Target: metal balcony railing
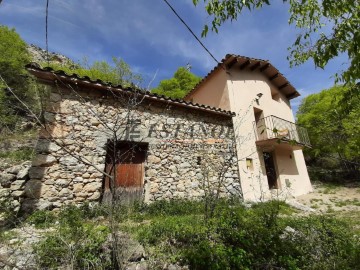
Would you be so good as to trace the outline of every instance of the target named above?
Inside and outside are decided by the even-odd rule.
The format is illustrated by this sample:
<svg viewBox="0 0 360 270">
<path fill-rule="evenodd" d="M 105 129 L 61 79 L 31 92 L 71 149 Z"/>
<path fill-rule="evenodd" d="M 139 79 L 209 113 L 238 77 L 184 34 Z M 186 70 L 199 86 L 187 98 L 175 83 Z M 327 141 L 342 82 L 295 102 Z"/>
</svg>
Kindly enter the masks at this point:
<svg viewBox="0 0 360 270">
<path fill-rule="evenodd" d="M 311 146 L 307 131 L 306 129 L 296 124 L 278 117 L 271 115 L 254 122 L 254 128 L 256 139 L 256 141 L 260 141 L 272 139 L 280 139 L 284 141 L 292 142 L 306 146 Z"/>
</svg>

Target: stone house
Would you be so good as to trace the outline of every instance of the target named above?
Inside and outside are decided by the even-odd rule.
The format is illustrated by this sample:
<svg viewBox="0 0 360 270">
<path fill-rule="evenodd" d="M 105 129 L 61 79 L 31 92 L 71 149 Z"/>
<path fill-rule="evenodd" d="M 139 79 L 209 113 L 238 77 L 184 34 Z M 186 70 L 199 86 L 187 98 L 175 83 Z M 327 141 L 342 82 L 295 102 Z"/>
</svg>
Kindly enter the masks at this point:
<svg viewBox="0 0 360 270">
<path fill-rule="evenodd" d="M 203 104 L 234 112 L 236 116 L 232 118 L 234 129 L 239 171 L 243 198 L 247 200 L 255 201 L 275 196 L 286 197 L 303 195 L 313 190 L 311 185 L 303 155 L 302 148 L 311 146 L 305 129 L 295 124 L 294 118 L 289 100 L 301 96 L 285 77 L 268 61 L 241 56 L 229 54 L 186 96 L 185 100 L 196 103 Z"/>
<path fill-rule="evenodd" d="M 217 192 L 222 196 L 237 196 L 249 201 L 257 201 L 277 196 L 284 198 L 309 193 L 312 189 L 301 148 L 310 146 L 306 130 L 294 124 L 290 100 L 300 95 L 283 75 L 268 61 L 228 54 L 183 100 L 176 100 L 150 93 L 108 84 L 60 71 L 56 71 L 33 64 L 27 66 L 28 71 L 41 82 L 50 86 L 51 92 L 44 116 L 46 122 L 40 133 L 36 149 L 37 153 L 30 170 L 30 177 L 25 186 L 25 202 L 36 207 L 40 204 L 56 208 L 68 203 L 105 200 L 110 190 L 120 190 L 125 198 L 141 198 L 146 202 L 162 199 L 181 198 L 200 198 L 210 192 Z"/>
<path fill-rule="evenodd" d="M 222 109 L 169 98 L 129 88 L 107 84 L 101 81 L 93 81 L 86 77 L 82 78 L 74 74 L 70 75 L 62 71 L 55 71 L 49 68 L 44 69 L 34 63 L 26 66 L 30 73 L 52 90 L 44 112 L 45 123 L 40 132 L 35 155 L 29 173 L 29 179 L 26 183 L 24 203 L 25 207 L 58 208 L 67 203 L 105 200 L 113 194 L 110 190 L 120 190 L 121 197 L 129 199 L 142 198 L 146 203 L 159 199 L 184 198 L 201 198 L 207 192 L 219 191 L 220 196 L 242 196 L 236 156 L 234 145 L 234 131 L 232 121 L 233 113 Z"/>
</svg>

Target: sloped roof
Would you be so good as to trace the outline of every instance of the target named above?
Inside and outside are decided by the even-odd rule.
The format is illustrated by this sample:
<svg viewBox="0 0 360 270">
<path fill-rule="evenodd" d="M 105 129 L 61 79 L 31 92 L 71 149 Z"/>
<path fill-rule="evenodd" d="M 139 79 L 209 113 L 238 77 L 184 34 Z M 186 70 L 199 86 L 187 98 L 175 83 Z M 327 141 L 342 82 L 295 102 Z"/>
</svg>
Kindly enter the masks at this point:
<svg viewBox="0 0 360 270">
<path fill-rule="evenodd" d="M 145 99 L 168 104 L 180 107 L 184 107 L 187 109 L 196 110 L 204 112 L 232 117 L 236 114 L 230 111 L 222 110 L 222 109 L 200 104 L 196 103 L 189 102 L 181 99 L 174 99 L 167 97 L 163 95 L 160 95 L 132 87 L 124 87 L 121 85 L 114 85 L 110 83 L 103 82 L 102 80 L 92 80 L 86 76 L 82 77 L 76 74 L 68 74 L 62 70 L 55 70 L 50 67 L 46 67 L 42 68 L 39 64 L 35 63 L 31 63 L 25 66 L 29 72 L 40 80 L 46 83 L 54 83 L 59 80 L 64 83 L 75 84 L 82 87 L 105 91 L 117 91 L 129 93 L 135 93 L 139 96 Z"/>
<path fill-rule="evenodd" d="M 220 69 L 224 69 L 228 72 L 231 68 L 235 69 L 246 70 L 255 71 L 253 72 L 259 71 L 265 75 L 279 90 L 282 93 L 289 99 L 293 99 L 301 95 L 300 94 L 277 68 L 276 68 L 267 60 L 258 59 L 249 57 L 232 54 L 227 54 L 224 59 L 207 74 L 186 96 L 185 99 L 191 94 L 195 92 L 202 85 L 212 76 Z"/>
</svg>

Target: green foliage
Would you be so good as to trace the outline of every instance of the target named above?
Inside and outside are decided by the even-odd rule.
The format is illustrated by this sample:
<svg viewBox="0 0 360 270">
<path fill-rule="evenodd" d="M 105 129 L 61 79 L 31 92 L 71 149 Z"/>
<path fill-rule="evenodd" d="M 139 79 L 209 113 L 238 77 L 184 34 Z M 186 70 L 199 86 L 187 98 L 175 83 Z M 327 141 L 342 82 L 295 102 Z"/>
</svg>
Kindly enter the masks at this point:
<svg viewBox="0 0 360 270">
<path fill-rule="evenodd" d="M 316 94 L 312 94 L 304 99 L 297 113 L 298 123 L 307 128 L 311 143 L 313 147 L 305 151 L 316 164 L 324 168 L 334 169 L 337 167 L 352 168 L 357 167 L 353 164 L 360 163 L 360 104 L 359 85 L 351 87 L 335 86 Z M 335 157 L 336 159 L 330 157 Z"/>
<path fill-rule="evenodd" d="M 11 227 L 15 225 L 18 221 L 18 213 L 15 208 L 16 207 L 13 203 L 13 199 L 10 194 L 10 191 L 5 190 L 7 189 L 3 189 L 1 190 L 0 203 L 0 241 L 1 239 L 1 235 L 3 234 L 2 230 L 5 228 Z"/>
<path fill-rule="evenodd" d="M 248 209 L 240 205 L 229 205 L 223 204 L 216 208 L 214 217 L 208 221 L 197 215 L 173 216 L 156 219 L 150 224 L 142 227 L 138 233 L 138 239 L 148 246 L 161 247 L 159 253 L 166 253 L 169 257 L 188 265 L 192 269 L 350 269 L 355 269 L 359 262 L 358 251 L 360 247 L 359 239 L 354 236 L 349 226 L 335 218 L 322 216 L 298 217 L 280 217 L 280 213 L 284 203 L 275 201 L 264 203 L 259 203 Z"/>
<path fill-rule="evenodd" d="M 158 94 L 167 96 L 173 98 L 182 98 L 189 92 L 193 89 L 193 88 L 202 78 L 198 77 L 185 68 L 181 66 L 174 74 L 174 78 L 166 79 L 161 81 L 158 87 L 153 89 L 152 92 Z"/>
<path fill-rule="evenodd" d="M 290 15 L 289 22 L 302 31 L 300 32 L 290 49 L 289 61 L 291 65 L 300 65 L 312 58 L 316 67 L 324 68 L 330 60 L 343 53 L 347 54 L 350 63 L 347 69 L 339 74 L 335 74 L 336 81 L 355 82 L 360 78 L 360 56 L 358 52 L 360 43 L 360 6 L 358 1 L 348 0 L 337 1 L 327 0 L 323 1 L 309 0 L 283 0 L 283 2 L 289 3 L 290 8 L 289 11 Z M 216 32 L 221 25 L 228 20 L 232 21 L 237 19 L 240 14 L 246 10 L 254 10 L 270 4 L 271 0 L 204 0 L 207 13 L 212 16 L 211 29 Z M 205 25 L 202 36 L 206 36 L 209 26 Z M 200 0 L 193 0 L 194 5 L 198 4 Z M 327 26 L 332 25 L 331 29 Z"/>
<path fill-rule="evenodd" d="M 143 214 L 151 216 L 174 216 L 178 215 L 201 214 L 203 211 L 203 201 L 194 201 L 183 199 L 174 199 L 172 200 L 158 200 L 150 204 L 140 204 L 135 206 L 136 210 Z"/>
<path fill-rule="evenodd" d="M 26 48 L 26 44 L 14 30 L 4 26 L 0 26 L 0 74 L 2 79 L 0 79 L 0 132 L 7 130 L 13 131 L 19 121 L 29 116 L 29 112 L 14 96 L 8 88 L 9 87 L 18 97 L 20 99 L 27 104 L 30 109 L 37 115 L 41 109 L 40 92 L 44 92 L 44 87 L 37 85 L 28 75 L 24 67 L 28 62 L 29 64 L 31 58 Z"/>
<path fill-rule="evenodd" d="M 29 216 L 26 221 L 30 224 L 33 224 L 35 227 L 36 228 L 40 229 L 47 228 L 54 225 L 54 223 L 56 220 L 56 215 L 52 212 L 44 210 L 40 210 L 36 211 Z"/>
<path fill-rule="evenodd" d="M 113 57 L 112 60 L 112 64 L 110 64 L 105 61 L 96 61 L 92 64 L 89 64 L 88 60 L 85 57 L 82 62 L 77 65 L 70 64 L 64 65 L 54 63 L 50 63 L 50 67 L 56 70 L 62 70 L 70 74 L 74 73 L 80 76 L 88 76 L 90 79 L 95 80 L 99 79 L 105 82 L 111 83 L 114 85 L 121 85 L 125 87 L 129 86 L 132 84 L 138 85 L 142 83 L 143 79 L 141 75 L 136 74 L 132 71 L 130 66 L 121 58 Z"/>
<path fill-rule="evenodd" d="M 32 148 L 26 147 L 25 148 L 21 148 L 13 151 L 0 152 L 0 158 L 8 159 L 14 162 L 31 160 L 34 154 L 34 150 Z"/>
<path fill-rule="evenodd" d="M 69 206 L 59 212 L 58 221 L 59 221 L 55 231 L 50 232 L 46 238 L 35 245 L 34 250 L 36 254 L 39 265 L 42 269 L 55 269 L 61 266 L 67 265 L 73 269 L 103 269 L 110 266 L 110 262 L 103 250 L 103 246 L 110 231 L 108 227 L 103 225 L 97 225 L 87 221 L 84 218 L 84 211 L 74 206 Z M 48 225 L 45 221 L 49 217 L 49 213 L 40 212 L 30 219 L 40 226 Z"/>
</svg>

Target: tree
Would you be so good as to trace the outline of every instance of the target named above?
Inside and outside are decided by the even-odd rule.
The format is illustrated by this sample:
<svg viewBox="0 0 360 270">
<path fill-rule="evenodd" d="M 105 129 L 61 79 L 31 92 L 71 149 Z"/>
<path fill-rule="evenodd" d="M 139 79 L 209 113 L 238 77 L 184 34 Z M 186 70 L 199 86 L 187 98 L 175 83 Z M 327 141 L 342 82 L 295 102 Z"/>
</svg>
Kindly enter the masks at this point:
<svg viewBox="0 0 360 270">
<path fill-rule="evenodd" d="M 80 63 L 76 65 L 72 64 L 64 65 L 53 63 L 50 64 L 51 67 L 57 70 L 61 69 L 70 74 L 73 73 L 77 74 L 81 76 L 87 76 L 91 79 L 95 80 L 99 79 L 105 82 L 108 82 L 114 85 L 118 85 L 129 86 L 132 84 L 138 85 L 142 83 L 143 79 L 141 75 L 136 74 L 132 71 L 130 66 L 121 58 L 113 57 L 112 60 L 113 61 L 112 65 L 105 61 L 96 61 L 91 65 L 86 57 Z"/>
<path fill-rule="evenodd" d="M 340 161 L 345 168 L 353 168 L 355 164 L 359 164 L 360 158 L 360 102 L 359 85 L 354 87 L 336 86 L 318 93 L 310 95 L 303 100 L 297 114 L 298 123 L 308 129 L 310 140 L 313 146 L 307 153 L 314 162 L 320 163 L 330 157 Z"/>
<path fill-rule="evenodd" d="M 157 88 L 153 89 L 152 92 L 158 94 L 164 95 L 173 98 L 183 98 L 201 79 L 183 67 L 179 67 L 174 74 L 173 78 L 162 80 Z"/>
<path fill-rule="evenodd" d="M 27 103 L 33 104 L 32 109 L 36 106 L 36 99 L 35 90 L 24 68 L 25 64 L 30 63 L 30 56 L 26 48 L 26 44 L 16 32 L 14 29 L 10 29 L 5 26 L 0 26 L 0 75 L 7 83 L 9 87 L 13 88 L 18 96 Z M 5 85 L 0 80 L 0 122 L 1 126 L 0 131 L 6 128 L 13 129 L 18 121 L 20 116 L 25 116 L 26 113 L 20 103 L 9 92 Z"/>
<path fill-rule="evenodd" d="M 347 69 L 335 74 L 335 82 L 355 83 L 360 77 L 360 54 L 358 53 L 360 46 L 360 4 L 358 0 L 325 0 L 321 1 L 313 0 L 282 0 L 290 5 L 289 13 L 290 13 L 289 23 L 301 30 L 291 48 L 289 48 L 290 54 L 288 58 L 291 66 L 296 66 L 304 63 L 312 58 L 316 67 L 324 68 L 330 60 L 338 56 L 339 54 L 346 53 L 349 59 L 349 64 Z M 211 30 L 218 32 L 218 29 L 224 22 L 236 20 L 241 13 L 246 9 L 251 11 L 257 8 L 261 8 L 265 5 L 270 5 L 271 0 L 204 0 L 206 10 L 211 17 L 212 15 Z M 206 36 L 209 26 L 205 25 L 202 36 Z M 198 4 L 200 0 L 193 0 L 194 5 Z M 328 26 L 332 27 L 329 31 Z"/>
</svg>

